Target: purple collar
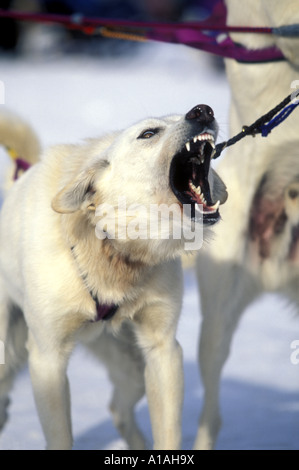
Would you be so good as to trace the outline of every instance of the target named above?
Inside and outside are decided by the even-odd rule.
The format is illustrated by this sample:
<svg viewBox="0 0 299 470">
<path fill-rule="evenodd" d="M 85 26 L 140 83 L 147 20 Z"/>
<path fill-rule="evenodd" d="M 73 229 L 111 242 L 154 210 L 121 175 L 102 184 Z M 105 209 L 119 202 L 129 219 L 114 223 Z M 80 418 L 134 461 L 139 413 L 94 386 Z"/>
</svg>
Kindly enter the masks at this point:
<svg viewBox="0 0 299 470">
<path fill-rule="evenodd" d="M 100 304 L 97 297 L 95 297 L 91 291 L 89 291 L 91 296 L 95 303 L 96 307 L 97 316 L 96 317 L 95 322 L 102 320 L 106 321 L 112 318 L 116 312 L 119 306 L 115 304 L 110 304 L 112 305 L 106 304 Z"/>
<path fill-rule="evenodd" d="M 95 304 L 96 312 L 96 317 L 94 321 L 95 322 L 102 320 L 105 321 L 111 319 L 114 315 L 118 309 L 119 305 L 115 304 L 100 304 L 98 298 L 94 295 L 92 291 L 89 287 L 87 283 L 86 276 L 81 273 L 78 264 L 76 257 L 75 251 L 75 246 L 71 246 L 71 252 L 73 256 L 74 260 L 77 265 L 80 276 L 82 279 L 84 284 L 93 300 Z"/>
</svg>

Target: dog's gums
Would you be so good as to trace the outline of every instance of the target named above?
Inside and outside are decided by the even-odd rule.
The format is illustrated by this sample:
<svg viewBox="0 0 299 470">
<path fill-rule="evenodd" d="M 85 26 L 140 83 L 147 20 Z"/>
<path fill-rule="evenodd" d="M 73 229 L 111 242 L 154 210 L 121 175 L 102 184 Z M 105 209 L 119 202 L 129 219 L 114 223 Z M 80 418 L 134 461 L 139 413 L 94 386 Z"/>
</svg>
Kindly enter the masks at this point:
<svg viewBox="0 0 299 470">
<path fill-rule="evenodd" d="M 202 206 L 203 222 L 206 224 L 214 224 L 219 218 L 219 210 L 220 201 L 214 202 L 212 200 L 208 178 L 211 159 L 215 151 L 214 137 L 211 133 L 205 132 L 193 137 L 185 143 L 183 147 L 174 157 L 171 164 L 170 173 L 170 185 L 175 195 L 182 204 L 189 204 Z"/>
</svg>

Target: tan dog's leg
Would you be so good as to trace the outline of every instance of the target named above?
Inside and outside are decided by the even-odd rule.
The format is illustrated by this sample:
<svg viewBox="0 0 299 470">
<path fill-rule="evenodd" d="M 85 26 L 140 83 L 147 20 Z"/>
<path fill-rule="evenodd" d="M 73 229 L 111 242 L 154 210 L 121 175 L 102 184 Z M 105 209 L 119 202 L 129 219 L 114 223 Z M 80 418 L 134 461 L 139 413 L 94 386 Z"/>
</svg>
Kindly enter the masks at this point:
<svg viewBox="0 0 299 470">
<path fill-rule="evenodd" d="M 198 263 L 198 276 L 201 298 L 203 320 L 201 328 L 199 355 L 199 360 L 204 390 L 204 404 L 194 448 L 202 450 L 213 449 L 221 423 L 219 407 L 219 385 L 222 368 L 229 354 L 231 341 L 240 316 L 244 309 L 259 293 L 256 282 L 245 269 L 240 266 L 228 262 L 218 263 L 211 259 L 207 260 L 201 253 Z"/>
<path fill-rule="evenodd" d="M 70 412 L 70 401 L 68 381 L 66 374 L 66 369 L 70 353 L 71 345 L 56 341 L 54 348 L 52 343 L 53 337 L 48 328 L 44 328 L 45 336 L 36 338 L 33 334 L 29 334 L 28 348 L 29 356 L 29 364 L 30 372 L 34 394 L 40 420 L 46 439 L 48 450 L 67 450 L 72 448 L 72 438 Z M 48 342 L 46 336 L 50 337 Z"/>
<path fill-rule="evenodd" d="M 154 444 L 154 449 L 174 450 L 180 448 L 181 442 L 181 420 L 183 396 L 183 372 L 182 351 L 180 346 L 175 339 L 178 311 L 176 316 L 170 312 L 170 306 L 161 303 L 145 309 L 136 317 L 136 330 L 139 343 L 144 353 L 145 363 L 145 377 L 146 391 L 150 412 Z"/>
</svg>

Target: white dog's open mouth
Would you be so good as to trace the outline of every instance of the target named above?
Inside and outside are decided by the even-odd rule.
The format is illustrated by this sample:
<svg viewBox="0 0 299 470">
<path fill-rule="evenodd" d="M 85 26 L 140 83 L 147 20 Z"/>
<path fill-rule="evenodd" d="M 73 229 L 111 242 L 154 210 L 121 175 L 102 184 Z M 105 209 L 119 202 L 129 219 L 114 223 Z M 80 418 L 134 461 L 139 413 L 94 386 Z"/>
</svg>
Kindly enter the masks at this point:
<svg viewBox="0 0 299 470">
<path fill-rule="evenodd" d="M 213 202 L 211 196 L 210 187 L 208 179 L 211 159 L 215 150 L 214 138 L 211 133 L 206 132 L 195 136 L 190 139 L 177 154 L 173 157 L 170 168 L 170 185 L 178 200 L 183 204 L 199 205 L 199 209 L 203 217 L 203 223 L 212 224 L 218 221 L 219 217 L 219 210 L 220 201 Z"/>
</svg>

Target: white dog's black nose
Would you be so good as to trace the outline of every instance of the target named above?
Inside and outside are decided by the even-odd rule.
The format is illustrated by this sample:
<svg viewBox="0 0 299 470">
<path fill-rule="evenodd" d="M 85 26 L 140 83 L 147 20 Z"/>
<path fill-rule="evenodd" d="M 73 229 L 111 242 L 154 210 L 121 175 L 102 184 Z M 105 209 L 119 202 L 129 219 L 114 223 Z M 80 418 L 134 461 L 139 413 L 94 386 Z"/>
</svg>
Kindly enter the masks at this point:
<svg viewBox="0 0 299 470">
<path fill-rule="evenodd" d="M 191 109 L 186 115 L 185 118 L 187 120 L 195 120 L 200 123 L 205 124 L 207 124 L 213 122 L 215 118 L 214 117 L 214 113 L 211 107 L 207 105 L 203 104 L 200 104 Z"/>
</svg>

